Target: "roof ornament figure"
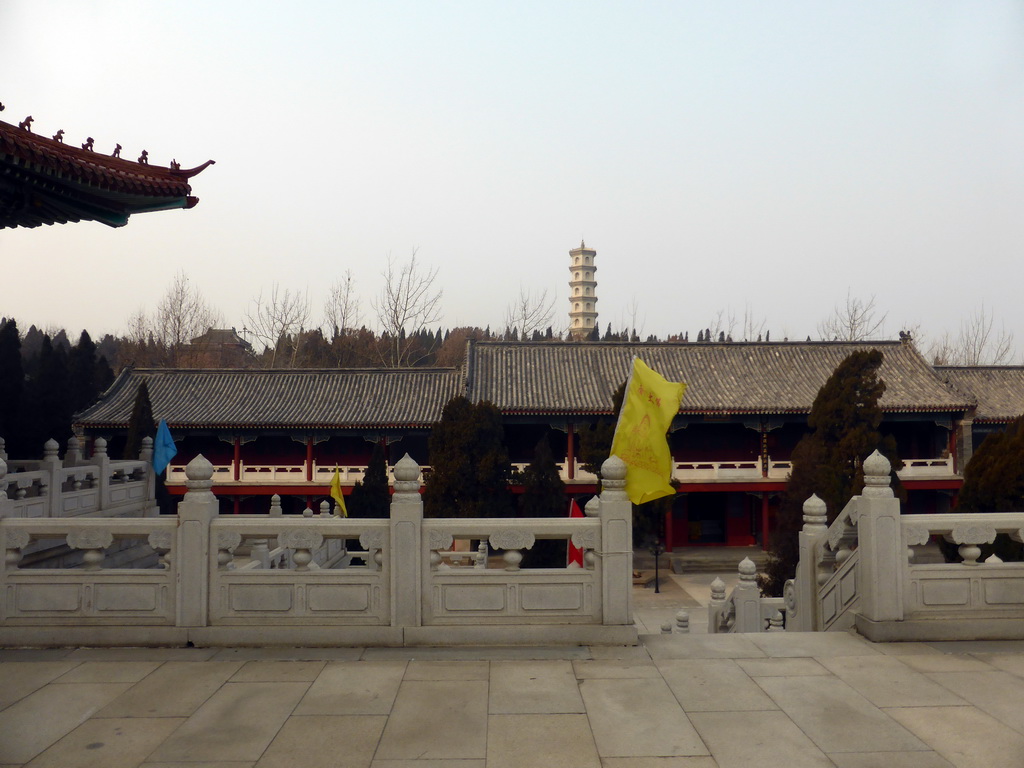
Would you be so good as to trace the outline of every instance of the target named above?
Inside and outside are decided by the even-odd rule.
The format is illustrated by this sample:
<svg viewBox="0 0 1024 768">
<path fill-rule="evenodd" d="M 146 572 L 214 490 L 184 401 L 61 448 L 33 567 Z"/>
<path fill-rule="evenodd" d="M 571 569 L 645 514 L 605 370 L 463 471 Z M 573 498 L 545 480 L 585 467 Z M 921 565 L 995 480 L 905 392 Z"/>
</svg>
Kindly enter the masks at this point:
<svg viewBox="0 0 1024 768">
<path fill-rule="evenodd" d="M 170 164 L 170 168 L 173 170 L 180 170 L 180 163 L 179 163 L 174 159 L 173 158 Z"/>
<path fill-rule="evenodd" d="M 5 107 L 1 101 L 0 103 L 0 111 L 2 111 L 6 108 Z"/>
<path fill-rule="evenodd" d="M 59 129 L 52 137 L 53 140 L 63 144 L 64 129 Z"/>
<path fill-rule="evenodd" d="M 119 143 L 116 143 L 115 149 L 113 151 L 111 155 L 112 157 L 119 158 L 121 153 L 122 147 Z"/>
<path fill-rule="evenodd" d="M 138 163 L 143 164 L 148 164 L 149 163 L 147 150 L 143 150 L 140 156 L 138 159 Z"/>
<path fill-rule="evenodd" d="M 18 124 L 18 127 L 27 131 L 31 133 L 31 124 L 33 121 L 33 117 L 30 115 Z"/>
<path fill-rule="evenodd" d="M 94 139 L 88 136 L 86 142 L 82 144 L 82 149 L 89 151 L 93 151 L 94 143 Z"/>
</svg>

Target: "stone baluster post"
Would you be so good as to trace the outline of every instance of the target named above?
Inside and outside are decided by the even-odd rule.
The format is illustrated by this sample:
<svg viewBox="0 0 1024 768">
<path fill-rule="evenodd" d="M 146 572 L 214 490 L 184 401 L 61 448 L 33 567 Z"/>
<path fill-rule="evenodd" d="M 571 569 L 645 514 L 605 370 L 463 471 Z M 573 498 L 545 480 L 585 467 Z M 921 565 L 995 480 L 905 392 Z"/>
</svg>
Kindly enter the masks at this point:
<svg viewBox="0 0 1024 768">
<path fill-rule="evenodd" d="M 159 509 L 156 503 L 155 491 L 156 479 L 156 474 L 153 465 L 154 446 L 152 437 L 147 436 L 142 438 L 139 459 L 145 463 L 146 493 L 146 499 L 152 501 L 152 506 L 148 508 L 154 516 L 159 515 Z M 151 513 L 147 510 L 147 515 Z"/>
<path fill-rule="evenodd" d="M 211 548 L 210 533 L 211 522 L 218 516 L 218 502 L 212 491 L 213 465 L 200 454 L 186 466 L 186 485 L 188 489 L 178 508 L 179 525 L 177 531 L 177 626 L 190 627 L 203 627 L 208 623 L 209 582 L 210 572 L 218 567 L 216 548 Z"/>
<path fill-rule="evenodd" d="M 46 503 L 47 515 L 51 518 L 57 518 L 61 517 L 63 498 L 63 488 L 60 479 L 60 472 L 62 465 L 59 455 L 59 444 L 52 438 L 45 442 L 43 459 L 40 468 L 46 475 L 40 490 L 41 494 L 48 493 L 48 498 Z"/>
<path fill-rule="evenodd" d="M 7 462 L 8 456 L 6 450 L 6 445 L 4 437 L 0 437 L 0 461 Z"/>
<path fill-rule="evenodd" d="M 73 435 L 69 438 L 65 455 L 64 466 L 69 468 L 81 466 L 83 462 L 81 447 L 78 437 Z"/>
<path fill-rule="evenodd" d="M 93 454 L 91 463 L 97 466 L 99 489 L 98 493 L 100 510 L 106 510 L 110 508 L 110 461 L 107 452 L 107 442 L 104 438 L 100 437 L 93 441 Z"/>
<path fill-rule="evenodd" d="M 799 558 L 793 583 L 791 588 L 795 595 L 788 600 L 787 629 L 791 631 L 818 631 L 818 552 L 827 532 L 826 504 L 816 495 L 812 495 L 803 505 L 803 513 L 804 525 L 799 534 Z M 791 587 L 787 583 L 787 591 Z"/>
<path fill-rule="evenodd" d="M 711 594 L 708 610 L 708 634 L 720 633 L 721 629 L 722 615 L 725 609 L 726 603 L 726 586 L 724 582 L 721 578 L 716 577 L 712 582 L 710 586 Z"/>
<path fill-rule="evenodd" d="M 764 623 L 761 616 L 760 591 L 756 583 L 757 573 L 757 566 L 748 558 L 744 558 L 738 566 L 739 581 L 733 593 L 733 601 L 735 609 L 735 619 L 734 632 L 750 633 L 764 631 Z"/>
<path fill-rule="evenodd" d="M 863 463 L 865 486 L 860 499 L 860 513 L 858 523 L 859 560 L 857 579 L 861 600 L 861 615 L 871 621 L 898 621 L 903 619 L 903 581 L 906 562 L 906 551 L 903 542 L 899 500 L 895 498 L 890 485 L 891 463 L 876 450 Z"/>
<path fill-rule="evenodd" d="M 602 464 L 601 471 L 603 489 L 600 499 L 601 543 L 602 612 L 604 625 L 628 625 L 633 623 L 632 596 L 633 547 L 632 538 L 632 505 L 625 491 L 626 465 L 618 456 L 611 456 Z"/>
<path fill-rule="evenodd" d="M 395 484 L 390 511 L 390 528 L 391 542 L 388 554 L 390 572 L 392 627 L 413 627 L 422 625 L 422 600 L 423 578 L 422 549 L 422 528 L 423 506 L 419 484 L 420 467 L 407 453 L 394 467 Z"/>
<path fill-rule="evenodd" d="M 6 456 L 2 451 L 3 446 L 0 444 L 0 520 L 2 520 L 10 515 L 9 500 L 7 494 L 7 489 L 8 485 L 7 474 L 8 468 L 5 460 Z M 1 444 L 3 439 L 0 439 Z"/>
</svg>

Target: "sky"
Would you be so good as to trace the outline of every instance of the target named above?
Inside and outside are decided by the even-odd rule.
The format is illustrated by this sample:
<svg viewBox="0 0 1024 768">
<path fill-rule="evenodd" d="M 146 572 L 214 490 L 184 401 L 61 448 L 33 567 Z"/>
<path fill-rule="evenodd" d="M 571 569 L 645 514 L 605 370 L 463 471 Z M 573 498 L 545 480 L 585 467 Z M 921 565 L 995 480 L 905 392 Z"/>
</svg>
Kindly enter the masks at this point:
<svg viewBox="0 0 1024 768">
<path fill-rule="evenodd" d="M 983 310 L 1024 349 L 1024 302 L 1020 299 L 1024 235 L 1024 5 L 1019 0 L 812 2 L 455 2 L 192 0 L 2 0 L 0 9 L 0 119 L 13 124 L 32 114 L 35 132 L 79 143 L 92 135 L 100 152 L 121 143 L 128 158 L 146 148 L 154 165 L 217 163 L 192 179 L 195 209 L 135 215 L 124 229 L 89 223 L 0 231 L 0 315 L 45 328 L 122 333 L 130 315 L 153 308 L 182 271 L 231 326 L 242 327 L 255 299 L 274 285 L 308 293 L 318 316 L 330 286 L 350 271 L 369 327 L 388 258 L 434 267 L 443 297 L 443 326 L 504 326 L 506 311 L 521 289 L 555 299 L 554 329 L 568 327 L 569 251 L 583 240 L 596 251 L 599 323 L 665 337 L 734 320 L 738 339 L 746 315 L 779 338 L 818 338 L 818 325 L 849 298 L 875 302 L 886 339 L 913 327 L 926 344 Z"/>
</svg>

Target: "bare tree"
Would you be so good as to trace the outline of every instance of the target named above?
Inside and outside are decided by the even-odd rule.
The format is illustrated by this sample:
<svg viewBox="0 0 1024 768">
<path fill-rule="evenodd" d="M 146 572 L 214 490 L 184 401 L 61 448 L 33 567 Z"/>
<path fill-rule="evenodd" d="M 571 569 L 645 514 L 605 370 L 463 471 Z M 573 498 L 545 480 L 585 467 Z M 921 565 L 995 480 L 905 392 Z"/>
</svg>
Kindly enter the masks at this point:
<svg viewBox="0 0 1024 768">
<path fill-rule="evenodd" d="M 756 316 L 753 311 L 749 303 L 744 306 L 741 335 L 743 341 L 753 342 L 761 340 L 766 330 L 767 322 L 763 316 Z"/>
<path fill-rule="evenodd" d="M 266 298 L 262 291 L 252 304 L 250 311 L 246 315 L 247 330 L 269 351 L 269 367 L 293 367 L 297 357 L 303 331 L 308 327 L 311 310 L 311 304 L 307 292 L 300 293 L 289 289 L 282 290 L 275 282 Z"/>
<path fill-rule="evenodd" d="M 151 322 L 152 335 L 163 347 L 167 355 L 167 363 L 173 367 L 189 364 L 190 341 L 221 323 L 221 314 L 207 303 L 199 291 L 190 281 L 187 275 L 182 271 L 177 273 L 167 292 L 158 304 L 155 316 Z"/>
<path fill-rule="evenodd" d="M 529 339 L 534 331 L 544 328 L 549 322 L 553 314 L 555 299 L 548 299 L 548 293 L 546 289 L 536 294 L 520 285 L 518 297 L 507 306 L 505 316 L 505 326 L 510 329 L 515 329 L 520 339 L 525 341 Z"/>
<path fill-rule="evenodd" d="M 994 316 L 982 306 L 969 317 L 961 321 L 958 335 L 954 338 L 947 332 L 929 346 L 928 357 L 937 365 L 999 365 L 1011 363 L 1014 351 L 1013 334 L 1001 326 L 996 332 Z"/>
<path fill-rule="evenodd" d="M 358 327 L 362 321 L 361 302 L 354 289 L 354 281 L 351 270 L 346 270 L 345 275 L 331 286 L 324 309 L 324 326 L 325 334 L 329 339 L 333 340 Z"/>
<path fill-rule="evenodd" d="M 844 304 L 835 307 L 832 315 L 817 325 L 819 337 L 824 340 L 859 341 L 875 338 L 881 333 L 888 313 L 878 314 L 873 294 L 867 301 L 855 297 L 848 291 Z"/>
<path fill-rule="evenodd" d="M 440 321 L 442 290 L 435 287 L 437 268 L 423 269 L 417 262 L 417 257 L 415 249 L 407 263 L 398 266 L 389 254 L 386 268 L 382 275 L 385 281 L 381 292 L 372 305 L 383 334 L 387 336 L 387 346 L 382 348 L 382 361 L 391 368 L 414 364 L 416 355 L 429 353 L 420 351 L 413 338 L 428 325 Z"/>
</svg>

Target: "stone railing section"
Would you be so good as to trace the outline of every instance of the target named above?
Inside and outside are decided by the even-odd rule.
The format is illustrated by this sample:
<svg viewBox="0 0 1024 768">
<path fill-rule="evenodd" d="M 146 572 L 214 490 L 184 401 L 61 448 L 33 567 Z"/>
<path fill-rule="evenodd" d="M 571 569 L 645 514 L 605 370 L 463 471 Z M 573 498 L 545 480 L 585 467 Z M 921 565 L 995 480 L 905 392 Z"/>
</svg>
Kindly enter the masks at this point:
<svg viewBox="0 0 1024 768">
<path fill-rule="evenodd" d="M 903 515 L 889 483 L 891 464 L 876 451 L 864 461 L 865 487 L 861 495 L 853 498 L 830 526 L 826 526 L 825 504 L 814 495 L 804 505 L 804 525 L 799 535 L 799 561 L 795 578 L 785 584 L 785 629 L 793 631 L 856 630 L 873 640 L 1024 639 L 1024 563 L 1005 563 L 993 556 L 980 563 L 981 545 L 992 543 L 1000 533 L 1024 542 L 1024 513 Z M 753 575 L 745 577 L 741 564 L 741 583 L 727 601 L 723 585 L 714 585 L 709 631 L 764 631 L 765 625 L 758 618 L 771 612 L 772 599 L 754 598 Z M 958 546 L 961 563 L 915 562 L 919 549 L 938 536 Z"/>
<path fill-rule="evenodd" d="M 187 490 L 175 516 L 129 520 L 118 518 L 0 519 L 0 539 L 5 549 L 5 567 L 0 573 L 0 645 L 52 643 L 59 625 L 66 641 L 89 644 L 302 644 L 326 645 L 563 642 L 628 644 L 637 641 L 631 606 L 632 576 L 631 505 L 625 493 L 625 465 L 614 456 L 603 465 L 604 491 L 584 519 L 423 519 L 419 466 L 407 456 L 394 467 L 395 487 L 389 519 L 345 519 L 332 515 L 325 503 L 318 514 L 284 516 L 273 502 L 268 515 L 218 515 L 213 466 L 200 455 L 188 465 Z M 561 540 L 583 550 L 583 566 L 523 567 L 524 554 L 544 540 Z M 35 543 L 59 540 L 81 555 L 77 568 L 29 568 L 22 557 Z M 152 567 L 111 567 L 118 540 L 145 546 Z"/>
<path fill-rule="evenodd" d="M 42 519 L 81 516 L 143 516 L 156 514 L 156 506 L 153 500 L 155 479 L 152 470 L 152 439 L 145 438 L 139 460 L 113 461 L 108 457 L 106 441 L 100 438 L 95 441 L 93 455 L 84 460 L 77 437 L 69 440 L 64 460 L 59 459 L 57 441 L 47 441 L 42 461 L 22 461 L 4 460 L 0 445 L 0 518 L 23 518 Z"/>
</svg>

